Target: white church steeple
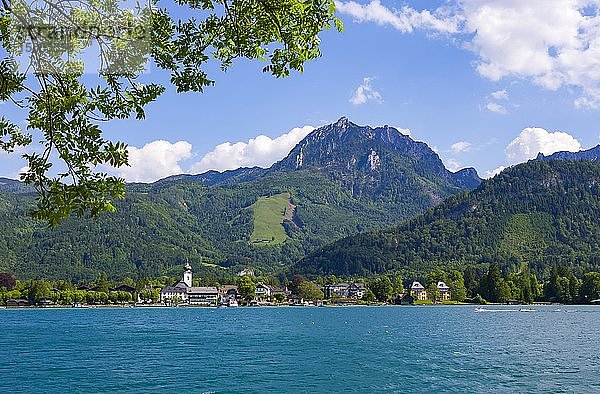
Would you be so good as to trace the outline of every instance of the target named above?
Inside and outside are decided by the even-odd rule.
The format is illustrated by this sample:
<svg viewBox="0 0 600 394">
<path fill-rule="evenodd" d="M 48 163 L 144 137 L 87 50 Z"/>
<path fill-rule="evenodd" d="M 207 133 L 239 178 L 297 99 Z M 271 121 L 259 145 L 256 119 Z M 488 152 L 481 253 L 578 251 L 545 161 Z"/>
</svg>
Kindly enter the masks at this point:
<svg viewBox="0 0 600 394">
<path fill-rule="evenodd" d="M 184 267 L 183 280 L 183 281 L 188 287 L 192 287 L 192 268 L 189 263 L 186 263 Z"/>
</svg>

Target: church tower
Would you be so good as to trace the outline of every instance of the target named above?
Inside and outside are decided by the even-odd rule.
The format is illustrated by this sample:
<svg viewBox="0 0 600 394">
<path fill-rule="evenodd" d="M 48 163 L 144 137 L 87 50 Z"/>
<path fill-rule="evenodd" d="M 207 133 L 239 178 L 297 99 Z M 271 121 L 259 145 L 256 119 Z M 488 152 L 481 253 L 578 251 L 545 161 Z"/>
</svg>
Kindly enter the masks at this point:
<svg viewBox="0 0 600 394">
<path fill-rule="evenodd" d="M 188 287 L 192 287 L 192 267 L 188 264 L 190 263 L 186 263 L 184 267 L 183 280 L 183 281 Z"/>
</svg>

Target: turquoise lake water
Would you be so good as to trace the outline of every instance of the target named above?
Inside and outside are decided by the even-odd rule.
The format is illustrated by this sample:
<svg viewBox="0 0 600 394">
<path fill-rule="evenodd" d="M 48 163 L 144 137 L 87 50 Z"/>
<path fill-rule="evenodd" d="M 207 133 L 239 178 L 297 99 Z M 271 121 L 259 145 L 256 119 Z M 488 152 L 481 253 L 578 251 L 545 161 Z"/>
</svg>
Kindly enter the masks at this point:
<svg viewBox="0 0 600 394">
<path fill-rule="evenodd" d="M 242 308 L 232 309 L 162 308 L 27 310 L 0 310 L 0 392 L 62 393 L 77 392 L 177 392 L 183 390 L 193 393 L 393 392 L 467 392 L 600 392 L 600 307 L 566 306 L 534 307 L 535 312 L 476 312 L 474 307 L 439 307 Z"/>
</svg>

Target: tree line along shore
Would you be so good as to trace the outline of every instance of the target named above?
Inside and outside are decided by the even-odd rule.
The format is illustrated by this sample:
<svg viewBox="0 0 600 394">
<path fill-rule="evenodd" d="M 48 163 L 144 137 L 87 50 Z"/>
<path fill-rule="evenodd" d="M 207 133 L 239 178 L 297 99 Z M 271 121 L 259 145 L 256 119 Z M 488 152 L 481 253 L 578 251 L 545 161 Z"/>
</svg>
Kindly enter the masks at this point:
<svg viewBox="0 0 600 394">
<path fill-rule="evenodd" d="M 503 274 L 498 265 L 492 262 L 484 272 L 471 266 L 463 270 L 445 270 L 438 268 L 421 277 L 404 279 L 399 273 L 369 277 L 339 278 L 333 275 L 310 278 L 300 275 L 291 277 L 268 275 L 256 275 L 250 270 L 244 270 L 227 278 L 197 278 L 190 285 L 214 289 L 219 293 L 203 305 L 215 306 L 232 299 L 239 305 L 286 305 L 329 304 L 410 304 L 503 303 L 530 304 L 535 302 L 548 303 L 581 304 L 599 303 L 600 297 L 600 273 L 592 271 L 578 276 L 568 267 L 560 265 L 551 266 L 547 280 L 541 282 L 525 263 Z M 11 273 L 0 273 L 0 306 L 22 306 L 139 305 L 171 305 L 194 304 L 188 300 L 175 297 L 166 297 L 165 289 L 177 282 L 178 278 L 169 277 L 110 280 L 102 272 L 95 281 L 73 283 L 69 280 L 20 280 Z"/>
</svg>

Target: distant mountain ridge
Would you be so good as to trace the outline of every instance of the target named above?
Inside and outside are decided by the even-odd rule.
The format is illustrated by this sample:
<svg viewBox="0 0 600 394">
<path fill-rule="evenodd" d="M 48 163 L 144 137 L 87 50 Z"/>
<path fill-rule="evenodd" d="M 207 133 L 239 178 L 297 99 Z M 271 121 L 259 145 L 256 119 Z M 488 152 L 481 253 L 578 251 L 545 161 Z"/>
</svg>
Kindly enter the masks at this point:
<svg viewBox="0 0 600 394">
<path fill-rule="evenodd" d="M 23 193 L 31 193 L 35 190 L 32 187 L 18 180 L 2 177 L 0 177 L 0 190 L 9 192 L 22 194 Z"/>
<path fill-rule="evenodd" d="M 593 161 L 595 162 L 600 161 L 600 144 L 595 147 L 589 149 L 576 152 L 562 151 L 546 156 L 542 153 L 538 153 L 536 160 L 563 160 L 586 161 Z"/>
<path fill-rule="evenodd" d="M 206 172 L 194 175 L 188 174 L 183 174 L 173 175 L 162 179 L 156 182 L 167 182 L 181 180 L 196 181 L 208 186 L 215 186 L 230 183 L 234 183 L 247 182 L 263 176 L 267 171 L 267 169 L 254 166 L 256 167 L 242 167 L 231 170 L 226 170 L 221 172 L 214 170 L 210 170 Z"/>
</svg>

